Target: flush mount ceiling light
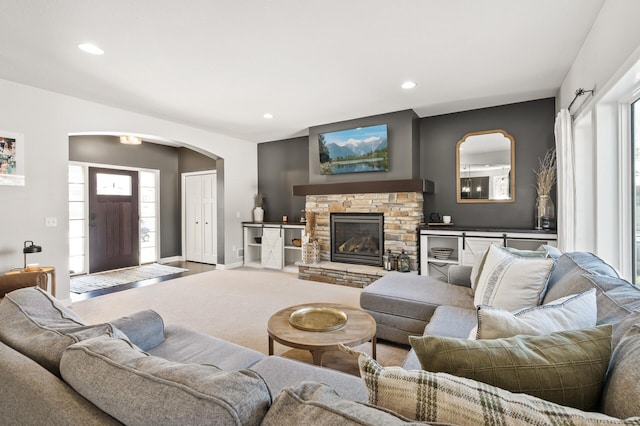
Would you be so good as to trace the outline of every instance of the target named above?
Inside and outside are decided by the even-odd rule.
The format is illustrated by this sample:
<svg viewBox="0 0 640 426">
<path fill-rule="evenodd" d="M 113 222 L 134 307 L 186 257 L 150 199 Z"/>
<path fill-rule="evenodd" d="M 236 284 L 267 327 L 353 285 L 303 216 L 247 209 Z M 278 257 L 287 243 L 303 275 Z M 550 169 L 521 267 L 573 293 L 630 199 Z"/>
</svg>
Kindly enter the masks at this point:
<svg viewBox="0 0 640 426">
<path fill-rule="evenodd" d="M 266 113 L 262 116 L 266 119 L 273 119 L 274 117 L 274 115 L 270 113 Z"/>
<path fill-rule="evenodd" d="M 137 136 L 127 135 L 123 135 L 121 136 L 120 137 L 120 143 L 130 145 L 139 145 L 143 142 L 141 138 Z"/>
<path fill-rule="evenodd" d="M 412 81 L 406 81 L 400 86 L 404 89 L 411 89 L 416 87 L 417 85 L 418 84 Z"/>
<path fill-rule="evenodd" d="M 90 43 L 82 43 L 78 45 L 78 48 L 84 51 L 85 52 L 96 55 L 101 55 L 105 53 L 102 49 L 95 45 Z"/>
</svg>

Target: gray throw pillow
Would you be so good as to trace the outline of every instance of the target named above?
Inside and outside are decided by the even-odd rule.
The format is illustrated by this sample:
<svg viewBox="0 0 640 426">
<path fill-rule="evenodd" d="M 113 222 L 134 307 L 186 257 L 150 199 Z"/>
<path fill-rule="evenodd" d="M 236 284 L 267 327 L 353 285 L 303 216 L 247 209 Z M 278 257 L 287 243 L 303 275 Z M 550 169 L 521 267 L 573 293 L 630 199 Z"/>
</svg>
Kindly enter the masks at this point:
<svg viewBox="0 0 640 426">
<path fill-rule="evenodd" d="M 410 337 L 410 342 L 424 370 L 435 372 L 443 372 L 476 380 L 514 392 L 522 392 L 556 403 L 584 410 L 597 409 L 611 354 L 611 325 L 605 325 L 586 329 L 559 332 L 541 336 L 518 336 L 506 338 L 483 340 L 471 340 L 432 336 Z"/>
<path fill-rule="evenodd" d="M 182 425 L 211 424 L 258 425 L 271 404 L 271 395 L 265 382 L 258 374 L 249 370 L 235 371 L 223 371 L 213 365 L 183 364 L 151 356 L 137 349 L 129 341 L 102 336 L 80 342 L 67 348 L 62 357 L 60 368 L 63 379 L 80 394 L 102 410 L 127 425 L 158 425 L 169 424 Z"/>
</svg>

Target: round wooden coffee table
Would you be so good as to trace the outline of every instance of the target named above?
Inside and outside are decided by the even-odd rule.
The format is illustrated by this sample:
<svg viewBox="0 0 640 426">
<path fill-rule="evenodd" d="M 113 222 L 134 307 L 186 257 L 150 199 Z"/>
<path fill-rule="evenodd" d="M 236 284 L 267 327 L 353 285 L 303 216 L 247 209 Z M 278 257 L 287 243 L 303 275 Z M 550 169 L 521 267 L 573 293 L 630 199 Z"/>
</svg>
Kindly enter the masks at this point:
<svg viewBox="0 0 640 426">
<path fill-rule="evenodd" d="M 279 311 L 272 315 L 268 321 L 269 355 L 274 355 L 274 341 L 289 347 L 311 351 L 314 364 L 321 365 L 322 357 L 325 352 L 338 350 L 338 342 L 348 346 L 355 346 L 370 341 L 372 342 L 372 357 L 376 359 L 376 324 L 374 318 L 361 309 L 334 303 L 311 303 L 300 305 L 292 306 Z M 346 324 L 339 329 L 327 331 L 308 331 L 291 326 L 289 318 L 293 312 L 305 307 L 332 308 L 344 312 L 347 316 Z"/>
</svg>

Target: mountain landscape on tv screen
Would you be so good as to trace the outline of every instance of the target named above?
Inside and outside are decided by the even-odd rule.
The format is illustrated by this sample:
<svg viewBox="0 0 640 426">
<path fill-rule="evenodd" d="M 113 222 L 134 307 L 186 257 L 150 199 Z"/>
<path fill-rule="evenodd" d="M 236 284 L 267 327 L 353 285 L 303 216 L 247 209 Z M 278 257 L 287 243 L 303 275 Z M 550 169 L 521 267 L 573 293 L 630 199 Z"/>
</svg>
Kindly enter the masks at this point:
<svg viewBox="0 0 640 426">
<path fill-rule="evenodd" d="M 319 142 L 321 173 L 326 174 L 351 173 L 357 172 L 388 171 L 388 152 L 387 125 L 380 125 L 328 133 L 319 134 Z"/>
</svg>

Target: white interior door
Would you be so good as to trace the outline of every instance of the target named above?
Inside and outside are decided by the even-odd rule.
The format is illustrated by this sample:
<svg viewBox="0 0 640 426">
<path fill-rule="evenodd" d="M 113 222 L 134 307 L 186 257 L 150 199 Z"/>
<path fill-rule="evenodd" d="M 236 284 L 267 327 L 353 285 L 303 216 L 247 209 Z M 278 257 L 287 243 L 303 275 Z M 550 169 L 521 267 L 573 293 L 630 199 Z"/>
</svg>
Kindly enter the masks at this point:
<svg viewBox="0 0 640 426">
<path fill-rule="evenodd" d="M 216 182 L 216 174 L 201 175 L 202 181 L 201 190 L 202 188 L 202 200 L 201 198 L 203 227 L 202 228 L 202 262 L 213 264 L 217 263 L 217 223 Z"/>
<path fill-rule="evenodd" d="M 192 176 L 186 176 L 185 181 L 185 240 L 186 250 L 185 257 L 187 261 L 203 262 L 202 249 L 203 245 L 202 206 L 202 180 L 197 174 Z"/>
<path fill-rule="evenodd" d="M 217 263 L 217 228 L 216 173 L 211 173 L 202 174 L 186 175 L 184 180 L 185 226 L 185 260 L 213 264 Z"/>
</svg>

